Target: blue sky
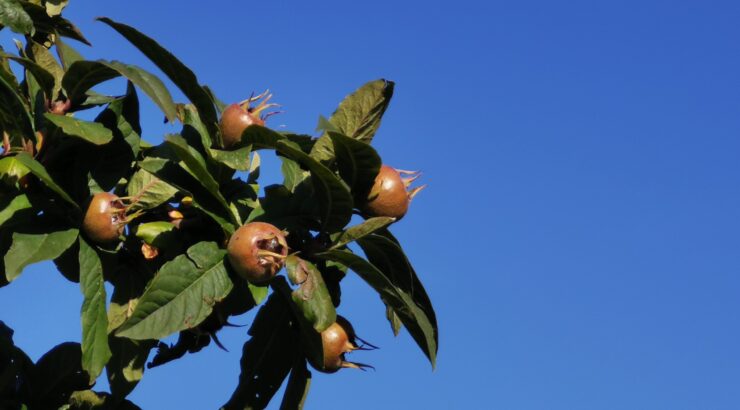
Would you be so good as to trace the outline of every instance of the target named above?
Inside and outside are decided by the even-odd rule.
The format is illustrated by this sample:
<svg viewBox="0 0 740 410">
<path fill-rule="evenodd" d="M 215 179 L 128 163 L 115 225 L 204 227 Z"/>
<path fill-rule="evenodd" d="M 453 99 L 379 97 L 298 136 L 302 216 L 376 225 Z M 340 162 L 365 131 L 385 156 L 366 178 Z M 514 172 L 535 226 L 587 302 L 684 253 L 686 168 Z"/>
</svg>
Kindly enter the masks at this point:
<svg viewBox="0 0 740 410">
<path fill-rule="evenodd" d="M 384 77 L 398 82 L 395 96 L 374 144 L 387 163 L 403 169 L 420 169 L 429 187 L 416 198 L 408 215 L 391 229 L 404 245 L 436 307 L 440 328 L 439 366 L 433 371 L 407 334 L 393 338 L 379 301 L 369 288 L 351 275 L 345 282 L 341 313 L 351 319 L 361 336 L 382 349 L 355 354 L 358 361 L 375 364 L 377 371 L 315 375 L 307 406 L 311 409 L 483 409 L 736 409 L 740 404 L 740 332 L 737 321 L 740 310 L 740 67 L 740 3 L 727 1 L 519 2 L 456 1 L 295 2 L 185 2 L 172 0 L 115 2 L 72 0 L 66 16 L 76 22 L 96 47 L 80 49 L 87 58 L 114 58 L 155 70 L 140 53 L 93 17 L 106 16 L 133 25 L 155 38 L 190 66 L 225 101 L 237 101 L 269 87 L 287 112 L 271 119 L 270 126 L 312 133 L 319 114 L 329 115 L 345 95 L 368 80 Z M 45 264 L 38 264 L 0 292 L 0 318 L 16 330 L 16 342 L 35 359 L 60 341 L 79 340 L 79 290 Z M 149 372 L 130 398 L 144 409 L 218 408 L 235 387 L 245 329 L 226 329 L 220 337 L 231 353 L 213 347 Z M 153 142 L 176 129 L 161 125 L 161 114 L 146 100 L 142 119 L 145 138 Z M 279 181 L 279 165 L 268 157 L 263 170 L 264 183 Z M 250 314 L 233 320 L 248 325 Z"/>
</svg>

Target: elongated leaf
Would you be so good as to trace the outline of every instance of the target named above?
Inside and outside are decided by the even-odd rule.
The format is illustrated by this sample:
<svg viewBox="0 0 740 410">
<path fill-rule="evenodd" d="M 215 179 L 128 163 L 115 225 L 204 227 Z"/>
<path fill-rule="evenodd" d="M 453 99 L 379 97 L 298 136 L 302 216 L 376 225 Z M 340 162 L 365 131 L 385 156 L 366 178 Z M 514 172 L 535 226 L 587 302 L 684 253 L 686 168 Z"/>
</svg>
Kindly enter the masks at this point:
<svg viewBox="0 0 740 410">
<path fill-rule="evenodd" d="M 242 171 L 248 171 L 250 167 L 250 160 L 251 146 L 247 146 L 238 149 L 229 151 L 225 150 L 211 149 L 209 151 L 212 159 L 218 163 L 222 164 L 233 170 Z"/>
<path fill-rule="evenodd" d="M 347 184 L 356 198 L 362 199 L 366 198 L 382 165 L 381 158 L 373 148 L 367 143 L 337 133 L 329 132 L 329 136 L 332 140 L 336 157 L 336 161 L 341 177 Z"/>
<path fill-rule="evenodd" d="M 57 53 L 60 60 L 65 71 L 69 69 L 75 62 L 84 60 L 83 56 L 72 47 L 62 40 L 61 36 L 58 36 L 55 42 Z"/>
<path fill-rule="evenodd" d="M 155 345 L 155 341 L 138 341 L 110 336 L 109 341 L 111 348 L 112 356 L 106 367 L 106 371 L 111 390 L 112 395 L 119 400 L 126 397 L 135 387 L 142 378 L 146 361 L 150 351 Z"/>
<path fill-rule="evenodd" d="M 0 25 L 9 27 L 13 31 L 20 34 L 34 34 L 34 29 L 33 22 L 31 18 L 23 8 L 21 4 L 18 0 L 4 0 L 0 2 Z"/>
<path fill-rule="evenodd" d="M 213 139 L 220 135 L 218 129 L 218 119 L 214 103 L 207 91 L 200 85 L 195 74 L 171 53 L 152 39 L 132 27 L 114 21 L 108 18 L 103 17 L 98 20 L 108 25 L 118 32 L 136 47 L 166 74 L 171 80 L 196 107 L 201 118 Z"/>
<path fill-rule="evenodd" d="M 146 170 L 140 169 L 134 174 L 129 183 L 127 189 L 128 195 L 133 197 L 131 210 L 143 209 L 144 210 L 154 208 L 170 200 L 178 191 L 178 189 L 161 180 Z"/>
<path fill-rule="evenodd" d="M 58 15 L 54 16 L 50 16 L 47 12 L 46 8 L 27 1 L 22 3 L 25 10 L 33 20 L 36 31 L 40 33 L 52 34 L 56 34 L 77 40 L 87 45 L 91 45 L 78 28 L 74 24 Z"/>
<path fill-rule="evenodd" d="M 241 368 L 238 385 L 228 402 L 221 409 L 226 410 L 261 409 L 266 407 L 289 373 L 299 348 L 296 335 L 291 327 L 291 312 L 285 299 L 280 295 L 273 293 L 259 311 L 249 331 L 251 338 L 244 345 L 240 362 Z"/>
<path fill-rule="evenodd" d="M 96 85 L 119 76 L 125 77 L 143 91 L 162 110 L 169 121 L 174 121 L 176 117 L 176 106 L 169 91 L 159 78 L 143 69 L 134 65 L 130 65 L 115 61 L 97 60 L 99 61 L 80 61 L 73 63 L 63 78 L 63 85 L 74 105 L 79 105 L 85 101 L 87 92 Z"/>
<path fill-rule="evenodd" d="M 220 186 L 210 173 L 203 157 L 193 148 L 179 135 L 168 135 L 165 138 L 167 144 L 171 147 L 178 157 L 185 165 L 187 169 L 213 197 L 223 208 L 222 217 L 230 219 L 231 223 L 236 223 L 236 219 L 228 204 L 220 192 Z"/>
<path fill-rule="evenodd" d="M 33 41 L 28 44 L 27 50 L 30 51 L 30 58 L 53 76 L 54 82 L 53 93 L 48 97 L 53 100 L 56 100 L 61 89 L 64 71 L 51 52 L 44 46 L 34 41 Z M 35 95 L 32 92 L 31 95 Z"/>
<path fill-rule="evenodd" d="M 53 96 L 55 82 L 54 76 L 44 68 L 35 62 L 29 59 L 12 55 L 13 54 L 0 53 L 0 56 L 15 61 L 21 65 L 33 75 L 45 93 L 48 99 Z"/>
<path fill-rule="evenodd" d="M 310 323 L 317 332 L 321 332 L 327 329 L 330 325 L 336 321 L 336 312 L 327 288 L 320 271 L 313 264 L 294 255 L 289 255 L 285 263 L 289 278 L 293 284 L 299 285 L 299 288 L 295 290 L 291 293 L 291 298 L 298 308 L 302 313 L 304 318 Z"/>
<path fill-rule="evenodd" d="M 56 409 L 68 402 L 69 398 L 74 391 L 84 390 L 90 387 L 89 378 L 81 366 L 81 347 L 79 343 L 65 342 L 56 346 L 46 353 L 36 362 L 33 380 L 33 406 L 28 407 L 43 409 Z"/>
<path fill-rule="evenodd" d="M 435 316 L 429 316 L 422 307 L 418 306 L 412 295 L 395 285 L 391 279 L 374 265 L 359 256 L 347 251 L 337 250 L 332 250 L 316 255 L 329 260 L 334 261 L 342 264 L 355 272 L 372 287 L 376 290 L 385 304 L 393 309 L 416 342 L 429 359 L 433 367 L 435 366 L 437 349 L 437 329 Z"/>
<path fill-rule="evenodd" d="M 22 152 L 15 156 L 16 159 L 24 165 L 37 177 L 52 190 L 58 194 L 64 199 L 78 209 L 80 208 L 65 191 L 53 180 L 41 163 L 32 158 L 28 153 Z"/>
<path fill-rule="evenodd" d="M 309 177 L 309 174 L 300 168 L 300 166 L 294 161 L 284 157 L 280 157 L 282 164 L 281 168 L 284 178 L 283 184 L 286 188 L 292 192 L 295 192 L 296 188 L 302 183 L 305 178 Z"/>
<path fill-rule="evenodd" d="M 330 249 L 338 249 L 348 244 L 349 243 L 357 240 L 389 225 L 395 221 L 395 218 L 389 217 L 374 217 L 366 220 L 359 224 L 349 228 L 340 234 L 334 242 Z"/>
<path fill-rule="evenodd" d="M 12 84 L 8 83 L 6 79 L 0 76 L 0 125 L 4 131 L 9 134 L 11 145 L 16 147 L 21 145 L 23 138 L 27 139 L 34 134 L 34 130 L 31 117 L 29 113 L 26 109 L 22 98 Z"/>
<path fill-rule="evenodd" d="M 401 326 L 402 324 L 399 317 L 395 312 L 390 306 L 386 306 L 386 316 L 389 323 L 394 336 L 398 336 L 400 331 Z"/>
<path fill-rule="evenodd" d="M 25 267 L 36 262 L 53 259 L 59 256 L 74 243 L 79 233 L 77 229 L 69 229 L 65 230 L 44 233 L 26 233 L 14 232 L 12 236 L 12 245 L 8 251 L 4 256 L 4 260 L 6 277 L 9 282 L 17 278 Z"/>
<path fill-rule="evenodd" d="M 186 255 L 180 255 L 163 266 L 145 290 L 131 316 L 116 332 L 117 336 L 138 340 L 163 338 L 177 331 L 195 327 L 209 315 L 215 303 L 223 299 L 232 289 L 233 285 L 223 265 L 224 251 L 211 242 L 201 242 L 189 248 Z"/>
<path fill-rule="evenodd" d="M 0 227 L 1 227 L 18 213 L 32 208 L 31 204 L 25 194 L 14 196 L 0 211 Z"/>
<path fill-rule="evenodd" d="M 53 124 L 63 130 L 66 135 L 73 136 L 96 145 L 102 145 L 110 142 L 113 137 L 112 131 L 99 123 L 80 120 L 69 116 L 46 113 L 45 118 Z"/>
<path fill-rule="evenodd" d="M 324 230 L 334 232 L 342 229 L 350 221 L 352 214 L 353 202 L 351 194 L 345 184 L 337 178 L 335 174 L 323 165 L 290 143 L 283 141 L 278 141 L 276 148 L 280 153 L 304 166 L 311 172 L 311 178 L 321 210 L 321 218 Z"/>
<path fill-rule="evenodd" d="M 143 223 L 137 226 L 136 231 L 136 237 L 143 240 L 146 243 L 152 245 L 160 235 L 168 233 L 175 229 L 175 225 L 166 221 L 155 221 L 153 222 Z"/>
<path fill-rule="evenodd" d="M 112 354 L 108 342 L 107 328 L 108 324 L 106 308 L 106 294 L 104 283 L 102 263 L 97 253 L 84 239 L 80 239 L 79 265 L 80 269 L 80 286 L 84 299 L 81 310 L 82 332 L 82 367 L 88 374 L 90 378 L 90 384 L 93 384 L 109 360 Z"/>
<path fill-rule="evenodd" d="M 307 397 L 311 382 L 311 373 L 307 368 L 305 360 L 301 359 L 293 367 L 291 371 L 280 408 L 280 410 L 299 410 L 303 409 Z"/>
<path fill-rule="evenodd" d="M 334 125 L 345 135 L 367 143 L 370 143 L 380 125 L 382 117 L 390 102 L 394 88 L 394 82 L 382 79 L 367 83 L 343 100 L 329 120 Z"/>
</svg>

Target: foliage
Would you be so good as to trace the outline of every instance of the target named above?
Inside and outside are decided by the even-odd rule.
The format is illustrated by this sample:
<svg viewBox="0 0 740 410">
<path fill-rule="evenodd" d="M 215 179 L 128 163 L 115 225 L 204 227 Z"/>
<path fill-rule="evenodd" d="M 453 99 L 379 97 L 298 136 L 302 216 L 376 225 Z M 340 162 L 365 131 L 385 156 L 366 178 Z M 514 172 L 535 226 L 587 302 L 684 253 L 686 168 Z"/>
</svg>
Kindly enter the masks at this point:
<svg viewBox="0 0 740 410">
<path fill-rule="evenodd" d="M 393 94 L 393 82 L 381 79 L 369 82 L 347 97 L 329 119 L 321 118 L 318 137 L 275 131 L 261 125 L 249 125 L 236 147 L 223 148 L 218 119 L 222 103 L 182 62 L 151 38 L 131 27 L 106 18 L 98 19 L 122 35 L 155 64 L 189 101 L 175 103 L 163 80 L 137 66 L 115 61 L 85 60 L 67 41 L 90 44 L 77 27 L 60 15 L 69 1 L 0 0 L 0 25 L 24 36 L 15 54 L 0 52 L 0 131 L 4 137 L 0 166 L 0 286 L 8 286 L 30 264 L 51 259 L 66 278 L 80 284 L 82 343 L 60 343 L 34 364 L 13 341 L 11 329 L 0 323 L 0 407 L 14 409 L 138 408 L 125 398 L 142 379 L 149 352 L 158 347 L 148 367 L 156 367 L 207 347 L 231 317 L 259 308 L 244 346 L 238 387 L 223 408 L 263 408 L 287 378 L 283 408 L 302 408 L 312 377 L 307 365 L 324 362 L 320 333 L 337 319 L 341 280 L 350 269 L 365 280 L 387 306 L 386 313 L 395 334 L 403 324 L 434 367 L 438 340 L 436 319 L 431 302 L 400 244 L 388 231 L 395 218 L 373 217 L 349 226 L 362 207 L 383 160 L 370 144 Z M 269 223 L 288 233 L 289 256 L 283 261 L 289 282 L 279 276 L 266 286 L 256 286 L 238 277 L 228 263 L 226 243 L 238 227 L 253 220 Z M 125 227 L 119 240 L 98 244 L 80 227 L 92 195 L 108 191 L 121 198 L 121 207 L 112 209 Z M 166 136 L 155 146 L 140 139 L 139 91 L 152 100 L 168 121 L 182 123 L 181 133 Z M 259 197 L 259 150 L 272 150 L 281 158 L 284 183 L 264 187 L 264 195 Z M 99 84 L 118 78 L 127 80 L 121 95 L 104 95 L 94 91 Z M 104 369 L 110 382 L 111 392 L 90 391 Z M 159 340 L 176 333 L 179 341 L 170 347 Z M 86 110 L 100 111 L 92 120 L 86 120 Z M 106 294 L 105 282 L 112 284 L 113 294 Z"/>
</svg>

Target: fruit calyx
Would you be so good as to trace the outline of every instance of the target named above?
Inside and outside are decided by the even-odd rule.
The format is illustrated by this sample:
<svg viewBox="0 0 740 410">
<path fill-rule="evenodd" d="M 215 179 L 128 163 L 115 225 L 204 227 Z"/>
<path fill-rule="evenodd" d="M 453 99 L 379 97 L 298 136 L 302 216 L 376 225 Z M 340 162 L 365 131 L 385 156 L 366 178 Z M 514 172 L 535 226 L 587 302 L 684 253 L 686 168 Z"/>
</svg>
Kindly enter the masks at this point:
<svg viewBox="0 0 740 410">
<path fill-rule="evenodd" d="M 286 239 L 286 234 L 273 225 L 262 222 L 250 222 L 237 229 L 228 241 L 227 250 L 227 256 L 231 265 L 239 276 L 253 284 L 265 284 L 271 280 L 283 266 L 289 250 Z"/>
<path fill-rule="evenodd" d="M 107 192 L 103 192 L 93 195 L 87 208 L 82 225 L 82 229 L 89 238 L 95 242 L 103 244 L 117 241 L 121 236 L 127 223 L 128 223 L 140 214 L 138 212 L 128 215 L 127 212 L 131 205 L 127 205 L 123 202 L 129 198 L 121 198 L 114 194 Z"/>
<path fill-rule="evenodd" d="M 351 368 L 363 370 L 367 368 L 374 368 L 369 365 L 345 360 L 345 354 L 350 353 L 356 350 L 372 350 L 377 348 L 356 336 L 354 329 L 348 320 L 341 316 L 337 316 L 337 320 L 321 333 L 323 352 L 323 366 L 317 370 L 327 373 L 333 373 L 343 368 Z M 362 341 L 363 345 L 357 345 L 356 340 Z"/>
<path fill-rule="evenodd" d="M 280 113 L 278 112 L 263 113 L 266 109 L 279 106 L 268 102 L 272 97 L 268 90 L 257 96 L 252 95 L 247 99 L 239 103 L 230 104 L 223 112 L 219 124 L 221 131 L 223 144 L 224 148 L 230 148 L 238 144 L 241 140 L 242 134 L 247 127 L 251 125 L 255 125 L 264 126 L 267 119 L 271 116 Z M 253 107 L 251 103 L 258 103 Z"/>
<path fill-rule="evenodd" d="M 382 216 L 400 219 L 406 214 L 409 205 L 411 201 L 426 185 L 410 189 L 410 185 L 422 175 L 419 171 L 413 171 L 399 170 L 384 164 L 383 164 L 380 169 L 366 202 L 363 211 L 369 216 Z"/>
</svg>

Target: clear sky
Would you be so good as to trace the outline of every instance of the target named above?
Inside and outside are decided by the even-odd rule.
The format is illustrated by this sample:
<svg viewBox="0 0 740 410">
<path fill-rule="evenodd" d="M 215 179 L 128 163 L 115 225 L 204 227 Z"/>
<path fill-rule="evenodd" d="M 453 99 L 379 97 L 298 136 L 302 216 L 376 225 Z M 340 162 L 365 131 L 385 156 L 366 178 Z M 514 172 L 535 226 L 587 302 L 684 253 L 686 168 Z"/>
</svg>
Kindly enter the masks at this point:
<svg viewBox="0 0 740 410">
<path fill-rule="evenodd" d="M 155 38 L 188 64 L 225 101 L 237 101 L 269 87 L 286 111 L 268 124 L 312 133 L 319 114 L 329 115 L 345 95 L 368 80 L 384 77 L 398 82 L 395 96 L 374 144 L 388 164 L 405 169 L 420 169 L 429 188 L 418 196 L 406 218 L 392 227 L 418 271 L 437 309 L 440 331 L 438 367 L 434 372 L 406 332 L 394 339 L 378 297 L 352 275 L 345 283 L 341 313 L 351 319 L 362 337 L 381 347 L 379 351 L 358 353 L 353 357 L 376 366 L 376 372 L 342 371 L 333 375 L 315 374 L 308 409 L 740 409 L 740 33 L 740 2 L 732 1 L 416 1 L 112 1 L 72 0 L 66 16 L 76 22 L 96 47 L 79 47 L 87 58 L 114 58 L 155 70 L 140 53 L 93 17 L 106 16 L 133 25 Z M 16 330 L 16 342 L 35 359 L 58 342 L 80 339 L 79 310 L 81 293 L 46 264 L 38 264 L 0 292 L 0 318 Z M 213 347 L 147 373 L 131 399 L 145 409 L 213 409 L 224 403 L 236 385 L 246 328 L 230 328 L 219 335 L 230 354 Z M 154 105 L 144 102 L 144 138 L 156 142 L 167 129 Z M 263 182 L 279 181 L 277 163 L 266 160 Z M 235 323 L 249 324 L 252 316 L 234 318 Z"/>
</svg>

